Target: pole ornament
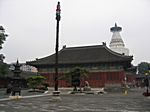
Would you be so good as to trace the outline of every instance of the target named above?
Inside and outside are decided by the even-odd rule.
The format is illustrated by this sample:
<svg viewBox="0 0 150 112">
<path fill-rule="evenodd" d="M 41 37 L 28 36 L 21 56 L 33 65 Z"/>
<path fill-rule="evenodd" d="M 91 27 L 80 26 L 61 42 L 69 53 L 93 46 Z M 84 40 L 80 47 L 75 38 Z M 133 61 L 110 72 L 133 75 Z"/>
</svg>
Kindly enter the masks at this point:
<svg viewBox="0 0 150 112">
<path fill-rule="evenodd" d="M 61 11 L 60 6 L 60 2 L 58 2 L 56 10 L 56 20 L 58 20 L 59 22 L 60 18 L 60 13 Z"/>
</svg>

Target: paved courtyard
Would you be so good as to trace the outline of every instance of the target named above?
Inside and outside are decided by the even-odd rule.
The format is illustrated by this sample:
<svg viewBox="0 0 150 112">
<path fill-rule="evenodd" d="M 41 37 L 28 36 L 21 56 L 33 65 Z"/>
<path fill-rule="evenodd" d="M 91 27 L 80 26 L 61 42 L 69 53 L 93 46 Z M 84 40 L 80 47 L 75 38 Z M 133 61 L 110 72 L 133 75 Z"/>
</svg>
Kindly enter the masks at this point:
<svg viewBox="0 0 150 112">
<path fill-rule="evenodd" d="M 136 89 L 128 93 L 128 95 L 125 95 L 121 93 L 109 93 L 101 95 L 99 94 L 94 95 L 92 94 L 85 94 L 87 95 L 81 94 L 72 95 L 70 94 L 65 94 L 59 96 L 61 97 L 57 98 L 56 98 L 50 94 L 46 94 L 42 96 L 38 97 L 23 98 L 18 100 L 1 100 L 0 103 L 0 112 L 150 112 L 150 98 L 142 96 L 143 89 Z"/>
</svg>

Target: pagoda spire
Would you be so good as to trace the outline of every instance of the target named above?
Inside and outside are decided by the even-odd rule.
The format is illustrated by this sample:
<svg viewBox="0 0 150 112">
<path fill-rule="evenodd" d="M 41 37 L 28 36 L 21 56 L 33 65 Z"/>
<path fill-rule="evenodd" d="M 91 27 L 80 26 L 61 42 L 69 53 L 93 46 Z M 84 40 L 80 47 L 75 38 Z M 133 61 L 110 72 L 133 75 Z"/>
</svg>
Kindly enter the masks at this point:
<svg viewBox="0 0 150 112">
<path fill-rule="evenodd" d="M 115 27 L 117 27 L 117 23 L 115 21 Z"/>
<path fill-rule="evenodd" d="M 19 65 L 19 62 L 17 57 L 17 60 L 16 65 Z"/>
<path fill-rule="evenodd" d="M 121 32 L 122 31 L 122 27 L 118 27 L 116 22 L 115 21 L 115 26 L 110 28 L 110 31 L 113 32 Z"/>
</svg>

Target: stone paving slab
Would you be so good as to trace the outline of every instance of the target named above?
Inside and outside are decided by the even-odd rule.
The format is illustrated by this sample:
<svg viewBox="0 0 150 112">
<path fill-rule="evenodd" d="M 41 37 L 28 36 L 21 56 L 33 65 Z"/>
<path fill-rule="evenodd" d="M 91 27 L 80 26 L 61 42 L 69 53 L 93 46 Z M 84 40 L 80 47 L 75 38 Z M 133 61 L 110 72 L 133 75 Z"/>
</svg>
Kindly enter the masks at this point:
<svg viewBox="0 0 150 112">
<path fill-rule="evenodd" d="M 121 93 L 110 93 L 101 95 L 97 94 L 85 94 L 87 95 L 81 94 L 75 95 L 67 94 L 63 94 L 58 97 L 57 98 L 49 94 L 44 96 L 25 98 L 17 100 L 1 101 L 0 102 L 0 112 L 150 112 L 150 97 L 146 97 L 142 96 L 142 91 L 144 90 L 136 90 L 132 92 L 127 93 L 129 94 L 127 95 L 125 95 Z"/>
</svg>

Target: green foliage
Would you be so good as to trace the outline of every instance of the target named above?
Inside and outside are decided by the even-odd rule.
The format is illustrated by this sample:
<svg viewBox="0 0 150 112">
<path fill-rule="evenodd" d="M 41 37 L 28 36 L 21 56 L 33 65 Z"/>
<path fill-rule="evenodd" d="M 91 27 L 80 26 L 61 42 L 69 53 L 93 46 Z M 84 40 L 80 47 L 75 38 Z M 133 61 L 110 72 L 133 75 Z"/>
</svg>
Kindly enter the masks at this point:
<svg viewBox="0 0 150 112">
<path fill-rule="evenodd" d="M 2 49 L 2 45 L 4 42 L 5 40 L 6 42 L 6 37 L 9 35 L 5 34 L 5 28 L 4 30 L 2 26 L 0 26 L 1 30 L 2 30 L 4 31 L 0 32 L 0 49 Z"/>
<path fill-rule="evenodd" d="M 142 63 L 138 64 L 138 70 L 140 74 L 144 74 L 149 72 L 150 68 L 150 63 L 144 62 L 140 62 Z"/>
<path fill-rule="evenodd" d="M 6 37 L 9 35 L 5 34 L 5 30 L 1 25 L 0 27 L 0 49 L 2 49 L 2 45 L 4 42 L 5 40 L 6 42 Z M 3 54 L 0 54 L 0 61 L 3 62 L 4 58 L 5 58 Z M 2 67 L 2 72 L 4 72 L 5 71 Z"/>
<path fill-rule="evenodd" d="M 1 63 L 0 66 L 0 77 L 5 77 L 5 76 L 9 71 L 8 65 L 4 63 Z"/>
<path fill-rule="evenodd" d="M 29 88 L 31 88 L 35 90 L 36 89 L 40 87 L 43 83 L 45 79 L 45 77 L 41 76 L 32 76 L 27 79 Z"/>
<path fill-rule="evenodd" d="M 71 71 L 70 71 L 64 75 L 64 79 L 69 82 L 72 86 L 76 88 L 78 86 L 80 86 L 80 81 L 84 78 L 88 77 L 88 71 L 85 69 L 78 67 L 73 68 Z"/>
</svg>

